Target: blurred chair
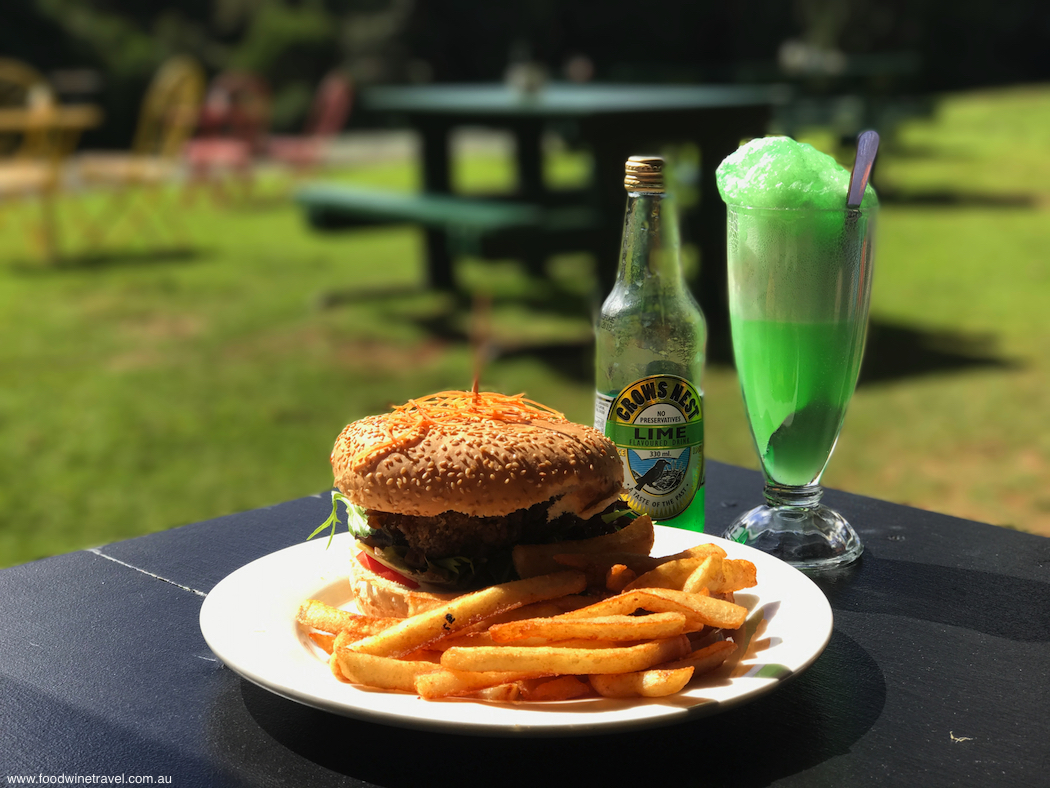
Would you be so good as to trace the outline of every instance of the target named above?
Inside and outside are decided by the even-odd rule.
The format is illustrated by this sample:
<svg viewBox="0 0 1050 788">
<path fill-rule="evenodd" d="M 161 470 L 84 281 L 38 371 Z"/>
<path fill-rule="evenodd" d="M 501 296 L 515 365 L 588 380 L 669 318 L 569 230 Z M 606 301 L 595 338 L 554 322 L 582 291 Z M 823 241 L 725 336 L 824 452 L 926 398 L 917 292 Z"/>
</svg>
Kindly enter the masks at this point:
<svg viewBox="0 0 1050 788">
<path fill-rule="evenodd" d="M 57 253 L 57 232 L 54 203 L 59 183 L 57 166 L 60 150 L 53 145 L 54 139 L 46 125 L 28 122 L 36 115 L 47 112 L 54 104 L 54 94 L 44 77 L 34 67 L 17 60 L 0 58 L 0 165 L 0 207 L 7 208 L 12 201 L 23 199 L 39 200 L 41 213 L 39 225 L 31 226 L 45 258 L 51 261 Z M 0 221 L 6 218 L 5 211 L 0 216 Z"/>
<path fill-rule="evenodd" d="M 184 152 L 189 178 L 188 187 L 208 185 L 216 196 L 224 200 L 228 195 L 227 185 L 232 182 L 238 184 L 245 195 L 251 190 L 254 178 L 254 164 L 256 156 L 263 151 L 270 123 L 272 103 L 269 87 L 262 78 L 249 72 L 232 71 L 218 74 L 211 82 L 200 114 L 196 136 L 187 142 Z"/>
<path fill-rule="evenodd" d="M 297 176 L 317 169 L 326 163 L 331 141 L 345 126 L 352 108 L 354 95 L 353 84 L 347 75 L 336 71 L 328 74 L 319 84 L 302 135 L 271 136 L 267 141 L 266 153 L 271 160 L 287 167 Z"/>
<path fill-rule="evenodd" d="M 178 56 L 168 60 L 159 68 L 145 94 L 131 151 L 114 153 L 102 152 L 85 153 L 78 157 L 72 169 L 74 183 L 87 187 L 102 187 L 110 189 L 110 199 L 102 211 L 86 224 L 85 232 L 91 242 L 98 243 L 118 224 L 121 217 L 136 229 L 144 229 L 154 218 L 167 224 L 177 242 L 186 235 L 177 224 L 177 209 L 161 210 L 161 204 L 171 185 L 181 173 L 181 157 L 184 145 L 196 127 L 204 91 L 205 77 L 201 66 L 192 57 Z"/>
</svg>

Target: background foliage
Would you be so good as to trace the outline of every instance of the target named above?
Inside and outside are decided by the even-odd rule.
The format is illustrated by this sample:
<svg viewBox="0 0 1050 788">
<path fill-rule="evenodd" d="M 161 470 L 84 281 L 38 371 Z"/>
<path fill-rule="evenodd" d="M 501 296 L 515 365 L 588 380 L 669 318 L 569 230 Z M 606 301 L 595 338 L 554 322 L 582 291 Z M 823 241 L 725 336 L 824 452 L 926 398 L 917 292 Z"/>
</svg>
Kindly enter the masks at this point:
<svg viewBox="0 0 1050 788">
<path fill-rule="evenodd" d="M 460 81 L 500 79 L 511 60 L 527 57 L 543 64 L 555 77 L 574 56 L 587 56 L 597 79 L 718 81 L 771 76 L 779 48 L 788 39 L 857 56 L 909 52 L 922 66 L 906 88 L 924 92 L 1050 79 L 1046 43 L 1050 38 L 1050 4 L 1035 0 L 854 0 L 747 0 L 731 3 L 714 0 L 652 0 L 642 8 L 627 0 L 525 0 L 508 4 L 475 0 L 180 0 L 155 4 L 132 0 L 5 0 L 0 36 L 0 53 L 24 59 L 47 71 L 88 67 L 99 72 L 108 123 L 86 139 L 91 145 L 122 146 L 130 139 L 142 90 L 159 63 L 177 51 L 195 55 L 211 72 L 234 67 L 252 68 L 267 78 L 275 90 L 275 124 L 280 130 L 298 127 L 316 82 L 332 67 L 346 68 L 359 83 L 417 80 Z"/>
</svg>

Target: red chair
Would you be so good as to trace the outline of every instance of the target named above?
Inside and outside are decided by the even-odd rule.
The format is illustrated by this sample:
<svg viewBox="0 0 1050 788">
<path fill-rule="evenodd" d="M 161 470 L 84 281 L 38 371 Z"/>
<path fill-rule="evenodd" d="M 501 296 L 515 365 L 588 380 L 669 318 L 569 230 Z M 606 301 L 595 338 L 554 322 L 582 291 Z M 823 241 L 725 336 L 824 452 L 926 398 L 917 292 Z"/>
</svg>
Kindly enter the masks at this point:
<svg viewBox="0 0 1050 788">
<path fill-rule="evenodd" d="M 317 168 L 324 163 L 331 139 L 343 129 L 351 112 L 354 92 L 351 80 L 341 72 L 332 72 L 325 77 L 319 85 L 302 135 L 277 135 L 268 138 L 266 149 L 269 158 L 292 169 L 297 175 Z"/>
<path fill-rule="evenodd" d="M 257 156 L 265 150 L 267 133 L 270 125 L 272 101 L 269 87 L 261 77 L 247 72 L 222 72 L 211 81 L 199 116 L 197 136 L 186 144 L 184 154 L 191 183 L 210 183 L 219 198 L 226 197 L 226 183 L 231 177 L 239 180 L 244 191 L 250 191 L 254 176 L 254 163 Z"/>
</svg>

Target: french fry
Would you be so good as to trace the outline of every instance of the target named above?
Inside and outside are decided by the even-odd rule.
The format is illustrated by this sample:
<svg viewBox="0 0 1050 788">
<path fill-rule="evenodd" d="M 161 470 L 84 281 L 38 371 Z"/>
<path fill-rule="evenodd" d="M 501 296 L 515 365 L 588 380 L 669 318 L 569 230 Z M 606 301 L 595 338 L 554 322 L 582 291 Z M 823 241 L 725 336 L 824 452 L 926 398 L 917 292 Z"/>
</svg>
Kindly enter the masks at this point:
<svg viewBox="0 0 1050 788">
<path fill-rule="evenodd" d="M 727 593 L 757 586 L 757 571 L 755 566 L 752 562 L 741 559 L 727 559 L 722 562 L 722 583 L 720 588 L 716 589 L 712 588 L 712 593 Z"/>
<path fill-rule="evenodd" d="M 726 551 L 719 546 L 711 543 L 702 543 L 670 556 L 664 557 L 663 561 L 683 559 L 684 558 L 703 558 L 711 555 L 723 558 L 727 556 Z"/>
<path fill-rule="evenodd" d="M 625 566 L 637 575 L 643 575 L 669 563 L 683 560 L 698 559 L 702 560 L 708 557 L 724 558 L 725 550 L 713 544 L 702 544 L 672 555 L 661 557 L 620 552 L 555 554 L 554 561 L 563 566 L 578 568 L 587 573 L 589 585 L 594 586 L 600 585 L 600 575 L 618 564 Z M 616 592 L 623 590 L 623 586 L 608 589 Z M 631 578 L 628 583 L 635 579 Z"/>
<path fill-rule="evenodd" d="M 658 668 L 628 673 L 608 675 L 597 674 L 589 677 L 589 682 L 598 694 L 604 697 L 620 698 L 629 697 L 665 697 L 681 691 L 690 680 L 694 672 L 692 667 L 687 666 L 676 669 Z"/>
<path fill-rule="evenodd" d="M 347 632 L 351 641 L 357 641 L 382 632 L 404 619 L 389 617 L 379 617 L 361 616 L 348 624 L 342 631 Z"/>
<path fill-rule="evenodd" d="M 739 590 L 757 585 L 756 568 L 752 562 L 740 559 L 723 559 L 711 555 L 709 564 L 705 561 L 690 577 L 683 586 L 684 591 L 695 591 L 706 587 L 712 595 L 727 595 Z"/>
<path fill-rule="evenodd" d="M 490 628 L 489 633 L 495 643 L 505 643 L 526 638 L 542 638 L 549 641 L 561 641 L 573 639 L 625 642 L 666 638 L 685 633 L 686 617 L 679 613 L 658 613 L 644 616 L 617 615 L 588 618 L 567 618 L 563 617 L 532 619 L 496 625 Z"/>
<path fill-rule="evenodd" d="M 337 665 L 343 677 L 349 682 L 381 689 L 398 690 L 406 692 L 415 692 L 415 679 L 422 674 L 440 670 L 439 664 L 424 660 L 403 660 L 357 652 L 344 647 L 334 649 L 332 659 Z"/>
<path fill-rule="evenodd" d="M 565 612 L 555 601 L 542 601 L 505 611 L 501 613 L 484 619 L 466 627 L 454 636 L 448 636 L 442 639 L 439 643 L 456 638 L 466 637 L 473 633 L 484 633 L 493 625 L 513 621 L 532 618 L 552 617 Z"/>
<path fill-rule="evenodd" d="M 558 618 L 591 618 L 597 616 L 630 615 L 641 609 L 653 613 L 680 613 L 686 616 L 686 632 L 698 631 L 706 627 L 735 629 L 740 625 L 735 623 L 746 618 L 747 610 L 741 606 L 701 594 L 690 594 L 672 589 L 649 588 L 627 591 L 562 615 Z M 726 626 L 726 621 L 734 626 Z"/>
<path fill-rule="evenodd" d="M 592 688 L 588 683 L 573 675 L 566 675 L 550 679 L 534 681 L 521 681 L 521 699 L 528 702 L 547 702 L 569 700 L 590 694 Z"/>
<path fill-rule="evenodd" d="M 693 668 L 693 679 L 720 667 L 736 649 L 736 644 L 731 641 L 721 640 L 692 652 L 679 660 L 657 666 L 658 668 L 671 670 L 688 667 Z"/>
<path fill-rule="evenodd" d="M 553 646 L 538 646 L 528 647 L 506 646 L 463 648 L 452 648 L 444 652 L 441 659 L 442 666 L 450 669 L 470 671 L 487 671 L 504 670 L 576 675 L 631 672 L 645 669 L 661 662 L 681 658 L 689 650 L 688 639 L 684 635 L 671 638 L 649 641 L 633 646 L 594 649 Z"/>
<path fill-rule="evenodd" d="M 473 694 L 477 699 L 501 703 L 514 702 L 520 699 L 522 694 L 521 682 L 512 682 L 482 689 Z"/>
<path fill-rule="evenodd" d="M 352 644 L 352 648 L 360 653 L 378 656 L 397 657 L 431 644 L 480 620 L 513 608 L 570 594 L 580 593 L 586 587 L 586 579 L 583 573 L 570 570 L 494 586 L 459 597 L 445 604 L 403 620 L 383 631 Z"/>
<path fill-rule="evenodd" d="M 512 556 L 515 569 L 523 579 L 558 571 L 564 567 L 554 560 L 554 555 L 585 554 L 620 552 L 632 553 L 648 556 L 654 544 L 655 534 L 653 523 L 646 514 L 636 518 L 629 524 L 615 533 L 589 539 L 537 545 L 520 545 L 513 547 Z"/>
<path fill-rule="evenodd" d="M 468 647 L 496 645 L 488 629 L 478 630 L 471 628 L 466 631 L 456 633 L 429 644 L 431 648 L 441 652 L 456 646 Z"/>
<path fill-rule="evenodd" d="M 605 599 L 586 607 L 563 614 L 565 618 L 584 618 L 608 615 L 630 615 L 641 609 L 654 613 L 668 612 L 681 613 L 686 616 L 686 632 L 698 631 L 711 624 L 711 609 L 693 599 L 703 598 L 701 594 L 685 594 L 669 589 L 635 589 Z M 714 600 L 722 605 L 729 604 L 720 600 Z M 657 594 L 661 591 L 669 592 L 666 594 Z M 699 605 L 701 612 L 696 611 Z"/>
<path fill-rule="evenodd" d="M 329 659 L 329 667 L 332 674 L 340 681 L 347 682 L 348 680 L 342 672 L 337 658 L 335 654 L 336 650 L 343 648 L 350 642 L 349 636 L 342 632 L 334 637 L 332 648 Z"/>
<path fill-rule="evenodd" d="M 595 553 L 558 553 L 553 556 L 553 560 L 561 568 L 569 567 L 579 569 L 587 574 L 591 585 L 598 585 L 594 580 L 603 577 L 613 566 L 622 565 L 639 575 L 652 570 L 661 564 L 666 559 L 621 551 Z"/>
<path fill-rule="evenodd" d="M 582 594 L 573 594 L 554 600 L 550 602 L 559 609 L 558 614 L 569 612 L 583 608 L 593 604 L 595 598 Z"/>
<path fill-rule="evenodd" d="M 334 641 L 336 636 L 326 633 L 320 632 L 311 632 L 307 635 L 314 643 L 329 655 L 332 653 Z"/>
<path fill-rule="evenodd" d="M 296 621 L 302 626 L 335 635 L 349 624 L 358 616 L 348 611 L 343 610 L 314 599 L 309 599 L 301 605 L 296 615 Z"/>
<path fill-rule="evenodd" d="M 715 556 L 707 556 L 686 579 L 682 586 L 682 590 L 688 593 L 697 593 L 703 590 L 709 593 L 713 587 L 722 587 L 722 566 L 725 560 Z"/>
<path fill-rule="evenodd" d="M 551 645 L 551 640 L 541 637 L 529 637 L 517 640 L 500 643 L 494 640 L 490 631 L 484 631 L 459 634 L 434 642 L 430 647 L 436 653 L 441 653 L 455 647 L 504 646 L 510 643 L 516 646 L 540 646 Z M 606 648 L 619 647 L 623 645 L 622 641 L 587 639 L 578 638 L 558 642 L 559 646 L 587 648 Z"/>
<path fill-rule="evenodd" d="M 691 680 L 718 668 L 738 647 L 730 640 L 711 641 L 719 629 L 739 629 L 747 618 L 747 609 L 732 602 L 735 591 L 756 585 L 756 569 L 750 561 L 726 558 L 725 551 L 714 545 L 700 545 L 670 556 L 650 558 L 654 526 L 642 516 L 616 534 L 577 542 L 524 547 L 524 564 L 533 568 L 547 564 L 551 571 L 459 596 L 440 606 L 400 620 L 356 615 L 316 600 L 305 601 L 295 617 L 309 639 L 328 654 L 331 673 L 339 680 L 378 689 L 416 693 L 425 700 L 458 697 L 500 702 L 550 702 L 595 694 L 607 697 L 663 697 L 680 691 Z M 613 592 L 596 602 L 583 593 Z"/>
<path fill-rule="evenodd" d="M 607 570 L 605 581 L 605 587 L 610 591 L 614 593 L 619 593 L 631 582 L 637 577 L 637 573 L 625 565 L 621 564 L 615 564 Z"/>
<path fill-rule="evenodd" d="M 639 592 L 651 598 L 641 606 L 647 609 L 660 606 L 659 599 L 676 605 L 675 612 L 686 612 L 693 622 L 719 629 L 736 629 L 743 625 L 747 615 L 747 608 L 734 603 L 712 597 L 664 588 L 648 588 Z M 668 610 L 665 606 L 662 610 Z"/>
<path fill-rule="evenodd" d="M 688 577 L 707 559 L 698 557 L 687 557 L 668 561 L 641 575 L 625 587 L 625 591 L 641 588 L 665 588 L 681 590 Z"/>
<path fill-rule="evenodd" d="M 641 590 L 634 590 L 621 593 L 580 608 L 561 614 L 565 618 L 591 618 L 597 616 L 620 615 L 630 615 L 643 608 L 652 612 L 684 612 L 681 605 L 675 605 L 669 602 L 662 602 L 659 609 L 644 608 L 644 602 L 652 602 L 652 598 Z"/>
<path fill-rule="evenodd" d="M 530 618 L 550 617 L 559 615 L 565 611 L 554 601 L 543 601 L 507 611 L 479 621 L 429 644 L 428 647 L 435 650 L 442 651 L 454 645 L 494 645 L 488 631 L 491 625 Z"/>
<path fill-rule="evenodd" d="M 337 608 L 317 600 L 309 600 L 299 608 L 296 619 L 301 626 L 334 635 L 344 631 L 348 632 L 349 641 L 359 640 L 382 631 L 401 620 L 396 618 L 377 617 L 361 615 Z"/>
<path fill-rule="evenodd" d="M 438 670 L 417 675 L 414 680 L 414 691 L 422 697 L 429 700 L 473 694 L 483 689 L 516 682 L 528 678 L 536 678 L 539 674 L 532 672 L 527 673 L 512 671 L 462 671 L 443 668 Z"/>
</svg>

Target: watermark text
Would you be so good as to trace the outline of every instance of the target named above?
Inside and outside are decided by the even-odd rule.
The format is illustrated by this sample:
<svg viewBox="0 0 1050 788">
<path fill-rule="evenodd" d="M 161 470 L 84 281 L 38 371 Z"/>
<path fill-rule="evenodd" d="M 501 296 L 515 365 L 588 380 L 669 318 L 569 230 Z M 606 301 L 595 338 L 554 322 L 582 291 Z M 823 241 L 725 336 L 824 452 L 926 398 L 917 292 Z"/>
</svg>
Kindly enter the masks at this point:
<svg viewBox="0 0 1050 788">
<path fill-rule="evenodd" d="M 34 775 L 7 775 L 6 780 L 6 785 L 168 785 L 172 785 L 172 779 L 170 775 L 143 775 L 119 774 L 108 775 L 90 774 L 47 774 L 39 773 Z"/>
</svg>

